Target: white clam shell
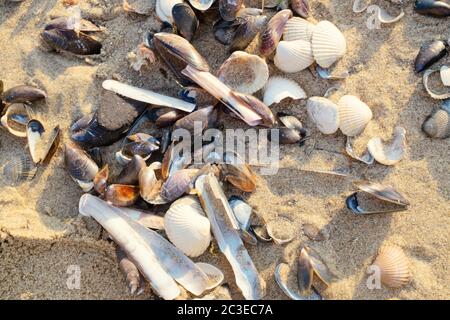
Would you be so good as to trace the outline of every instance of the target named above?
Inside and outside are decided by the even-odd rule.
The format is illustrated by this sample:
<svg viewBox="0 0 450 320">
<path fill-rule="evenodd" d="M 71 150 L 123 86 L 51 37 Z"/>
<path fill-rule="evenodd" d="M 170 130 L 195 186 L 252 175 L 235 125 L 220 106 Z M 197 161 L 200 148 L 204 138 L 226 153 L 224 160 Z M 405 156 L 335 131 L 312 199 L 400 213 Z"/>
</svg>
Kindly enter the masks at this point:
<svg viewBox="0 0 450 320">
<path fill-rule="evenodd" d="M 222 283 L 224 279 L 224 275 L 222 271 L 216 267 L 210 264 L 201 262 L 197 262 L 199 263 L 196 263 L 197 267 L 201 269 L 208 277 L 210 281 L 210 285 L 206 288 L 209 290 L 213 289 L 218 286 Z"/>
<path fill-rule="evenodd" d="M 269 79 L 269 69 L 265 60 L 258 56 L 241 51 L 236 51 L 223 63 L 218 72 L 218 78 L 234 90 L 248 94 L 252 94 L 263 88 Z"/>
<path fill-rule="evenodd" d="M 195 257 L 199 256 L 205 252 L 209 245 L 211 240 L 210 225 L 208 218 L 206 218 L 202 208 L 198 200 L 191 196 L 187 196 L 175 201 L 168 210 L 165 216 L 165 227 L 166 233 L 170 241 L 185 254 L 191 257 Z"/>
<path fill-rule="evenodd" d="M 447 66 L 442 66 L 440 70 L 440 74 L 441 80 L 445 87 L 446 86 L 450 86 L 450 68 Z"/>
<path fill-rule="evenodd" d="M 277 67 L 280 70 L 287 73 L 293 73 L 301 71 L 309 67 L 314 61 L 314 59 L 310 42 L 303 40 L 298 40 L 294 41 L 281 41 L 277 48 L 276 54 L 274 58 L 274 63 Z"/>
<path fill-rule="evenodd" d="M 211 7 L 215 0 L 189 0 L 189 3 L 196 9 L 200 11 L 205 11 L 209 9 Z"/>
<path fill-rule="evenodd" d="M 380 249 L 377 257 L 373 264 L 373 265 L 378 267 L 380 272 L 381 282 L 387 286 L 394 288 L 400 287 L 406 284 L 410 281 L 411 277 L 411 273 L 409 265 L 408 259 L 401 248 L 395 246 L 389 245 L 391 246 L 385 246 Z"/>
<path fill-rule="evenodd" d="M 302 40 L 310 42 L 312 38 L 315 26 L 314 24 L 302 18 L 296 17 L 292 17 L 294 18 L 289 19 L 285 26 L 283 37 L 283 41 L 291 41 Z"/>
<path fill-rule="evenodd" d="M 307 110 L 308 114 L 311 119 L 316 125 L 321 132 L 325 134 L 333 134 L 338 130 L 339 126 L 339 119 L 338 106 L 334 103 L 328 99 L 323 97 L 312 97 L 308 99 L 307 106 Z"/>
<path fill-rule="evenodd" d="M 324 68 L 328 68 L 341 58 L 343 57 L 346 52 L 347 47 L 345 37 L 337 27 L 332 23 L 328 21 L 322 21 L 317 24 L 314 30 L 312 40 L 312 48 L 314 57 L 316 61 L 320 66 Z"/>
<path fill-rule="evenodd" d="M 156 13 L 158 17 L 161 21 L 166 22 L 173 23 L 172 9 L 176 4 L 183 3 L 183 1 L 181 0 L 157 0 L 156 9 Z"/>
<path fill-rule="evenodd" d="M 278 103 L 284 99 L 289 98 L 296 100 L 301 99 L 308 98 L 305 92 L 295 81 L 279 77 L 271 77 L 267 83 L 264 92 L 264 102 L 268 107 L 274 103 Z"/>
<path fill-rule="evenodd" d="M 363 132 L 366 126 L 372 118 L 373 115 L 371 110 L 368 105 L 361 101 L 358 97 L 350 95 L 346 95 L 341 97 L 338 103 L 339 116 L 340 122 L 340 129 L 344 135 L 352 137 L 357 135 Z"/>
<path fill-rule="evenodd" d="M 368 143 L 368 149 L 371 154 L 375 159 L 378 162 L 385 165 L 393 165 L 400 161 L 403 157 L 405 153 L 406 149 L 406 130 L 402 127 L 396 127 L 394 130 L 393 140 L 389 143 L 385 143 L 381 138 L 377 137 L 371 139 Z"/>
</svg>

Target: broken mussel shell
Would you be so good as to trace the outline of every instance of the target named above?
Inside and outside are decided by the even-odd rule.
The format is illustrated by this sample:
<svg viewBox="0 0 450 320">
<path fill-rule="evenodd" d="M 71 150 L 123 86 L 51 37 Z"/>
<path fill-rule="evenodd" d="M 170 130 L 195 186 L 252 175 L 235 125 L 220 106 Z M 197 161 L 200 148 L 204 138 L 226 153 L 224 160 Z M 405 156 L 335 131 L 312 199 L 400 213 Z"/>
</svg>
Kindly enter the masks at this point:
<svg viewBox="0 0 450 320">
<path fill-rule="evenodd" d="M 287 296 L 293 300 L 323 300 L 320 294 L 316 291 L 314 287 L 311 288 L 310 292 L 306 294 L 304 293 L 298 294 L 298 290 L 294 290 L 289 287 L 286 278 L 288 278 L 288 275 L 292 273 L 291 268 L 287 263 L 281 263 L 276 266 L 274 277 L 276 282 L 280 288 Z"/>
<path fill-rule="evenodd" d="M 421 72 L 427 69 L 432 65 L 447 55 L 449 49 L 449 45 L 446 41 L 436 40 L 435 41 L 429 42 L 425 44 L 421 47 L 419 52 L 415 60 L 414 66 L 417 73 Z"/>
<path fill-rule="evenodd" d="M 279 245 L 283 245 L 293 241 L 296 235 L 295 228 L 295 224 L 293 220 L 288 215 L 280 214 L 275 218 L 267 221 L 267 232 L 268 236 L 272 239 L 275 244 Z"/>
<path fill-rule="evenodd" d="M 90 191 L 94 186 L 93 181 L 97 174 L 99 170 L 97 165 L 84 150 L 79 147 L 73 143 L 66 143 L 65 146 L 65 165 L 68 172 L 74 181 L 78 183 L 81 188 L 86 192 Z"/>
<path fill-rule="evenodd" d="M 346 201 L 347 208 L 354 213 L 358 215 L 392 212 L 407 210 L 410 203 L 404 196 L 391 185 L 383 185 L 378 183 L 367 181 L 359 181 L 354 183 L 359 190 L 348 197 Z"/>
<path fill-rule="evenodd" d="M 5 91 L 1 94 L 1 99 L 4 103 L 8 103 L 10 104 L 15 103 L 19 103 L 32 102 L 38 100 L 47 98 L 46 92 L 38 88 L 26 85 L 21 85 L 9 89 Z"/>
<path fill-rule="evenodd" d="M 24 103 L 13 103 L 7 107 L 5 114 L 1 118 L 1 122 L 2 126 L 6 128 L 9 132 L 15 136 L 20 137 L 27 137 L 27 125 L 29 121 L 34 117 L 34 113 L 30 106 Z"/>
<path fill-rule="evenodd" d="M 244 4 L 244 0 L 219 0 L 219 9 L 220 15 L 224 21 L 234 21 L 236 18 L 238 12 Z"/>
<path fill-rule="evenodd" d="M 45 130 L 43 124 L 38 120 L 33 119 L 28 122 L 27 127 L 27 138 L 29 149 L 32 159 L 35 164 L 48 164 L 51 159 L 55 153 L 59 145 L 60 141 L 60 130 L 59 126 L 54 127 L 53 129 L 49 131 Z"/>
<path fill-rule="evenodd" d="M 444 1 L 428 0 L 417 0 L 414 7 L 415 11 L 423 15 L 427 15 L 440 18 L 449 17 L 450 15 L 450 4 Z"/>
<path fill-rule="evenodd" d="M 140 170 L 146 167 L 146 165 L 145 161 L 142 157 L 138 155 L 134 155 L 129 163 L 122 170 L 117 178 L 117 183 L 127 185 L 138 185 L 139 177 Z"/>
<path fill-rule="evenodd" d="M 298 264 L 298 277 L 297 277 L 299 288 L 302 293 L 309 293 L 312 287 L 313 279 L 315 274 L 324 284 L 328 286 L 336 280 L 336 276 L 331 272 L 326 264 L 319 255 L 319 254 L 309 247 L 305 246 L 301 250 L 300 254 L 297 260 Z"/>
<path fill-rule="evenodd" d="M 93 183 L 94 190 L 99 194 L 103 196 L 105 193 L 108 182 L 109 176 L 109 165 L 107 164 L 99 171 L 98 171 L 94 178 Z"/>
<path fill-rule="evenodd" d="M 292 11 L 288 9 L 279 12 L 274 16 L 270 20 L 266 28 L 261 35 L 261 40 L 260 53 L 262 57 L 267 57 L 271 55 L 275 51 L 282 36 L 284 31 L 284 28 L 287 22 L 292 16 Z"/>
<path fill-rule="evenodd" d="M 115 206 L 123 207 L 127 207 L 132 205 L 138 200 L 139 196 L 139 187 L 128 185 L 114 184 L 108 186 L 105 191 L 105 200 L 109 203 Z"/>
<path fill-rule="evenodd" d="M 72 53 L 78 55 L 95 55 L 101 53 L 102 45 L 100 42 L 88 35 L 82 32 L 77 32 L 73 30 L 55 29 L 51 29 L 49 30 L 44 30 L 41 34 L 41 38 L 47 46 L 51 48 L 56 51 L 64 51 Z"/>
<path fill-rule="evenodd" d="M 428 117 L 425 121 L 422 126 L 422 130 L 426 133 L 426 135 L 432 138 L 437 138 L 444 139 L 450 137 L 450 99 L 444 102 L 441 107 Z"/>
<path fill-rule="evenodd" d="M 140 195 L 145 202 L 152 204 L 165 204 L 167 201 L 163 199 L 160 195 L 161 190 L 162 186 L 162 180 L 158 180 L 156 173 L 156 171 L 161 169 L 161 163 L 155 162 L 150 165 L 142 169 L 139 173 L 139 181 Z"/>
<path fill-rule="evenodd" d="M 184 3 L 177 3 L 172 9 L 172 15 L 174 20 L 174 24 L 178 32 L 181 36 L 189 41 L 192 40 L 199 26 L 199 22 L 192 8 L 188 4 Z"/>
<path fill-rule="evenodd" d="M 37 167 L 32 160 L 28 155 L 22 155 L 8 162 L 3 169 L 3 173 L 6 179 L 12 184 L 20 183 L 20 182 L 32 180 L 35 176 L 37 171 Z"/>
<path fill-rule="evenodd" d="M 160 144 L 158 139 L 148 134 L 144 133 L 137 133 L 125 137 L 126 141 L 121 150 L 116 153 L 116 159 L 118 163 L 125 166 L 132 160 L 133 156 L 137 155 L 141 156 L 144 160 L 148 160 L 154 151 L 159 150 Z"/>
</svg>

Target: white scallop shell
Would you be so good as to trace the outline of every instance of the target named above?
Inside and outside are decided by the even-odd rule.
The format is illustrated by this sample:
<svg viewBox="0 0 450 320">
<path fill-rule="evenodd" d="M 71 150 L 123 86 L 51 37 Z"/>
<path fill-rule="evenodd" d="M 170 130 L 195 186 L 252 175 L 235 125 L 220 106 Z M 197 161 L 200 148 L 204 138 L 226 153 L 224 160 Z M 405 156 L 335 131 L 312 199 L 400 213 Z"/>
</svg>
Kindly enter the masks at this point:
<svg viewBox="0 0 450 320">
<path fill-rule="evenodd" d="M 442 66 L 440 70 L 440 74 L 441 80 L 445 87 L 446 86 L 450 86 L 450 68 L 447 66 Z"/>
<path fill-rule="evenodd" d="M 314 57 L 316 61 L 320 66 L 324 68 L 328 68 L 338 60 L 343 57 L 346 52 L 346 41 L 344 36 L 338 28 L 332 23 L 328 21 L 322 21 L 317 24 L 314 30 L 312 40 L 312 48 Z"/>
<path fill-rule="evenodd" d="M 339 126 L 339 119 L 338 106 L 334 103 L 328 99 L 323 97 L 312 97 L 308 99 L 307 106 L 307 110 L 308 114 L 311 119 L 316 125 L 321 132 L 325 134 L 333 134 L 338 130 Z"/>
<path fill-rule="evenodd" d="M 301 71 L 309 67 L 314 61 L 314 59 L 310 42 L 302 40 L 298 40 L 294 41 L 281 41 L 278 45 L 275 57 L 274 58 L 274 62 L 278 69 L 284 72 L 289 73 L 293 73 Z"/>
<path fill-rule="evenodd" d="M 301 99 L 308 98 L 305 92 L 295 81 L 279 77 L 271 77 L 268 81 L 265 87 L 264 92 L 264 102 L 268 107 L 274 103 L 278 103 L 284 99 L 289 98 L 296 100 Z"/>
<path fill-rule="evenodd" d="M 191 196 L 187 196 L 175 201 L 171 206 L 164 217 L 166 233 L 169 239 L 173 244 L 187 255 L 191 257 L 195 257 L 199 256 L 205 252 L 209 245 L 211 240 L 210 225 L 208 218 L 206 218 L 202 208 L 198 200 Z"/>
<path fill-rule="evenodd" d="M 340 122 L 340 129 L 344 135 L 352 137 L 357 135 L 363 132 L 366 126 L 372 118 L 372 112 L 368 105 L 361 101 L 358 97 L 350 95 L 346 95 L 341 97 L 338 103 L 339 116 Z"/>
<path fill-rule="evenodd" d="M 406 149 L 406 130 L 402 127 L 396 127 L 394 130 L 393 140 L 389 143 L 385 143 L 380 137 L 372 138 L 368 143 L 368 149 L 377 162 L 386 165 L 393 165 L 400 161 L 403 157 L 405 153 Z"/>
<path fill-rule="evenodd" d="M 161 21 L 166 22 L 173 23 L 172 9 L 176 4 L 183 3 L 183 0 L 157 0 L 156 9 L 156 13 L 158 17 Z"/>
<path fill-rule="evenodd" d="M 283 37 L 283 40 L 287 41 L 291 41 L 302 40 L 310 42 L 315 28 L 314 24 L 302 18 L 296 17 L 292 17 L 294 18 L 289 19 L 285 26 Z"/>
<path fill-rule="evenodd" d="M 397 288 L 402 286 L 409 282 L 411 278 L 411 273 L 408 260 L 402 249 L 396 246 L 385 246 L 380 249 L 377 257 L 373 264 L 373 265 L 378 267 L 380 272 L 381 282 L 386 285 L 393 288 Z"/>
<path fill-rule="evenodd" d="M 223 63 L 218 72 L 218 78 L 227 85 L 236 91 L 248 94 L 252 94 L 263 88 L 269 79 L 269 70 L 266 61 L 258 56 L 241 51 L 236 51 Z M 241 70 L 252 70 L 249 74 L 245 75 L 239 74 L 239 79 L 236 79 L 236 67 L 240 65 L 242 66 Z M 233 85 L 233 83 L 239 83 L 239 85 Z"/>
</svg>

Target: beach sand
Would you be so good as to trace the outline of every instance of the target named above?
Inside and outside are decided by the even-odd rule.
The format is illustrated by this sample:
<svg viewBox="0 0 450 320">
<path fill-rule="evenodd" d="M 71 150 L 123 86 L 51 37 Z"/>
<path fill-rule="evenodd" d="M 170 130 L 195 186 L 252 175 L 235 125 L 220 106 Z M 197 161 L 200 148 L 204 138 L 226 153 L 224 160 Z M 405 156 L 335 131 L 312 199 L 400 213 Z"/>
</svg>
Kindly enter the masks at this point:
<svg viewBox="0 0 450 320">
<path fill-rule="evenodd" d="M 379 30 L 369 30 L 366 25 L 367 13 L 353 14 L 351 0 L 313 0 L 311 21 L 330 20 L 342 30 L 347 40 L 348 52 L 336 66 L 336 70 L 351 69 L 352 75 L 341 84 L 341 89 L 330 98 L 334 100 L 345 93 L 359 96 L 373 110 L 373 119 L 365 134 L 390 139 L 394 126 L 403 126 L 407 131 L 408 149 L 406 157 L 392 168 L 377 164 L 369 166 L 348 159 L 341 153 L 345 146 L 345 138 L 340 132 L 330 136 L 322 135 L 306 116 L 305 101 L 285 102 L 272 107 L 273 111 L 286 111 L 298 116 L 313 135 L 303 148 L 295 145 L 281 147 L 280 169 L 277 175 L 259 177 L 257 191 L 243 196 L 269 221 L 280 215 L 288 215 L 294 222 L 296 236 L 294 241 L 286 245 L 260 244 L 256 247 L 248 247 L 251 256 L 267 285 L 267 299 L 287 299 L 274 281 L 274 269 L 279 262 L 288 261 L 296 271 L 295 260 L 302 245 L 308 245 L 318 252 L 339 279 L 327 288 L 318 282 L 318 289 L 326 299 L 444 299 L 450 296 L 449 262 L 450 164 L 449 140 L 432 140 L 424 135 L 420 128 L 425 118 L 440 105 L 439 101 L 431 99 L 425 91 L 420 77 L 413 72 L 412 64 L 421 44 L 432 39 L 445 39 L 449 37 L 449 21 L 420 16 L 412 12 L 413 1 L 404 3 L 405 17 L 394 25 L 384 25 Z M 65 171 L 61 147 L 48 166 L 40 167 L 35 180 L 12 187 L 1 174 L 0 182 L 0 299 L 156 299 L 148 286 L 140 297 L 130 296 L 116 260 L 114 244 L 109 242 L 96 221 L 78 216 L 78 202 L 82 192 Z M 139 17 L 124 14 L 119 0 L 101 0 L 79 1 L 83 16 L 106 27 L 101 55 L 87 61 L 72 56 L 46 52 L 40 46 L 39 33 L 47 21 L 65 12 L 62 0 L 26 0 L 18 4 L 0 0 L 0 77 L 7 88 L 21 84 L 33 84 L 46 90 L 49 96 L 46 104 L 38 103 L 34 107 L 49 128 L 59 124 L 63 133 L 63 142 L 69 140 L 68 128 L 75 119 L 98 108 L 102 80 L 113 77 L 137 86 L 174 96 L 179 92 L 173 75 L 160 60 L 140 74 L 129 67 L 126 56 L 142 41 L 145 31 L 157 31 L 160 25 L 155 16 Z M 355 191 L 351 179 L 370 179 L 382 183 L 392 184 L 411 201 L 409 211 L 369 216 L 355 216 L 345 208 L 345 198 Z M 386 244 L 398 245 L 403 249 L 411 263 L 412 282 L 399 289 L 368 290 L 366 270 L 373 260 L 379 247 Z M 202 25 L 193 43 L 215 71 L 227 57 L 227 50 L 213 39 L 210 25 Z M 0 171 L 8 161 L 26 151 L 26 141 L 0 130 Z M 334 83 L 316 78 L 309 70 L 285 76 L 298 82 L 310 96 L 323 95 Z M 224 257 L 214 245 L 211 251 L 194 260 L 212 263 L 224 270 L 233 298 L 242 298 L 234 282 L 234 277 Z M 302 224 L 313 224 L 327 233 L 327 241 L 313 242 L 303 234 Z M 80 288 L 70 290 L 66 285 L 71 265 L 79 265 L 81 274 Z M 302 168 L 319 170 L 342 169 L 349 171 L 352 178 L 348 179 L 303 171 Z M 373 0 L 396 15 L 400 9 L 387 1 Z M 119 147 L 117 143 L 103 150 L 110 162 Z M 225 127 L 246 127 L 243 123 L 224 119 Z M 282 75 L 271 63 L 271 75 Z M 250 5 L 259 6 L 260 1 L 245 1 Z M 449 63 L 450 59 L 445 57 L 438 65 Z M 227 188 L 227 194 L 238 193 L 233 188 Z M 295 288 L 296 284 L 292 275 L 290 285 Z"/>
</svg>

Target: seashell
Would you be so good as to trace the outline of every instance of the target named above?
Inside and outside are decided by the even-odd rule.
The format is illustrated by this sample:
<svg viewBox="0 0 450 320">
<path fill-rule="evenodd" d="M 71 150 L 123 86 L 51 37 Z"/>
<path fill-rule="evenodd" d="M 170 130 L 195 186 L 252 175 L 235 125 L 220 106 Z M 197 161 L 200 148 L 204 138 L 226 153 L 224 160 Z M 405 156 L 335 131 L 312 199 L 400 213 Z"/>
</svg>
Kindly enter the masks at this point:
<svg viewBox="0 0 450 320">
<path fill-rule="evenodd" d="M 124 275 L 126 280 L 127 285 L 130 291 L 130 294 L 134 294 L 139 295 L 144 291 L 145 287 L 144 279 L 143 279 L 136 266 L 127 256 L 125 252 L 118 245 L 116 248 L 116 256 L 119 263 L 119 267 Z"/>
<path fill-rule="evenodd" d="M 161 169 L 161 163 L 155 162 L 149 166 L 141 169 L 139 173 L 139 182 L 140 194 L 143 200 L 151 204 L 163 204 L 167 202 L 160 197 L 160 193 L 162 185 L 162 181 L 158 180 L 158 179 L 154 170 Z"/>
<path fill-rule="evenodd" d="M 274 52 L 278 45 L 278 43 L 282 36 L 284 31 L 285 26 L 287 22 L 292 16 L 292 11 L 288 9 L 279 12 L 274 16 L 270 20 L 265 30 L 261 36 L 261 40 L 260 53 L 262 57 L 268 57 Z"/>
<path fill-rule="evenodd" d="M 187 196 L 176 201 L 171 205 L 164 218 L 165 222 L 165 230 L 168 237 L 171 242 L 188 256 L 193 257 L 197 257 L 204 253 L 211 242 L 210 223 L 203 210 L 198 200 L 191 196 Z"/>
<path fill-rule="evenodd" d="M 427 15 L 440 18 L 450 16 L 450 4 L 447 3 L 443 1 L 429 0 L 417 0 L 414 8 L 416 12 L 423 15 Z"/>
<path fill-rule="evenodd" d="M 259 32 L 261 32 L 263 28 L 266 24 L 268 18 L 264 15 L 258 15 L 256 16 L 249 16 L 244 19 L 236 29 L 230 43 L 230 52 L 239 51 L 245 50 L 255 38 Z"/>
<path fill-rule="evenodd" d="M 329 239 L 329 235 L 326 231 L 322 230 L 321 230 L 316 226 L 313 224 L 307 224 L 303 224 L 302 228 L 304 235 L 308 237 L 311 240 L 321 242 L 321 241 L 325 241 Z"/>
<path fill-rule="evenodd" d="M 98 173 L 99 169 L 96 163 L 91 159 L 87 153 L 76 145 L 72 143 L 66 143 L 65 146 L 65 165 L 67 170 L 69 174 L 80 186 L 91 187 L 91 190 L 94 185 L 90 184 Z"/>
<path fill-rule="evenodd" d="M 139 174 L 142 169 L 146 167 L 146 163 L 142 157 L 138 155 L 134 155 L 129 163 L 122 170 L 117 178 L 117 183 L 127 185 L 138 185 L 139 179 Z"/>
<path fill-rule="evenodd" d="M 402 8 L 401 12 L 396 16 L 392 16 L 384 9 L 377 5 L 372 5 L 367 8 L 367 12 L 372 15 L 374 15 L 375 20 L 371 21 L 368 22 L 368 27 L 370 23 L 371 25 L 375 27 L 381 23 L 385 24 L 389 24 L 394 23 L 398 21 L 402 18 L 403 18 L 405 14 Z"/>
<path fill-rule="evenodd" d="M 406 284 L 410 281 L 412 276 L 409 265 L 408 259 L 402 249 L 396 246 L 388 245 L 389 246 L 384 246 L 379 249 L 378 255 L 373 264 L 375 266 L 379 268 L 380 275 L 382 283 L 389 287 L 393 288 L 397 288 L 402 286 Z"/>
<path fill-rule="evenodd" d="M 346 79 L 350 75 L 349 71 L 345 71 L 339 74 L 332 74 L 328 69 L 324 69 L 318 65 L 316 67 L 316 71 L 320 77 L 320 78 L 328 80 L 341 80 Z M 326 97 L 330 95 L 326 93 L 324 96 Z M 326 91 L 329 92 L 327 91 L 333 88 L 331 88 Z"/>
<path fill-rule="evenodd" d="M 193 185 L 194 179 L 198 173 L 199 169 L 184 169 L 176 172 L 166 180 L 162 186 L 160 194 L 162 198 L 168 202 L 172 202 L 180 197 L 184 194 L 189 192 Z"/>
<path fill-rule="evenodd" d="M 205 11 L 209 9 L 211 7 L 215 0 L 189 0 L 189 3 L 196 9 L 200 11 Z"/>
<path fill-rule="evenodd" d="M 441 80 L 444 86 L 450 86 L 450 68 L 447 66 L 442 66 L 440 70 L 440 74 Z"/>
<path fill-rule="evenodd" d="M 217 109 L 213 106 L 209 106 L 195 111 L 176 121 L 174 125 L 174 129 L 179 129 L 181 128 L 187 130 L 193 134 L 199 134 L 208 128 L 214 127 L 217 120 Z"/>
<path fill-rule="evenodd" d="M 244 0 L 219 0 L 219 11 L 221 16 L 223 20 L 228 21 L 234 21 L 236 18 L 238 12 L 244 4 Z"/>
<path fill-rule="evenodd" d="M 312 49 L 314 57 L 316 61 L 320 66 L 324 68 L 328 68 L 341 58 L 343 57 L 346 52 L 346 41 L 344 36 L 338 28 L 332 23 L 328 21 L 320 21 L 314 29 L 312 40 Z"/>
<path fill-rule="evenodd" d="M 403 157 L 405 153 L 406 149 L 406 130 L 402 127 L 396 127 L 393 134 L 393 138 L 390 144 L 386 144 L 380 137 L 372 138 L 368 143 L 368 149 L 371 154 L 375 159 L 378 162 L 385 165 L 393 165 L 400 161 Z"/>
<path fill-rule="evenodd" d="M 222 271 L 216 267 L 210 264 L 201 262 L 199 262 L 195 264 L 207 275 L 210 280 L 210 285 L 206 288 L 209 290 L 213 289 L 218 286 L 222 283 L 224 279 L 224 275 Z"/>
<path fill-rule="evenodd" d="M 41 163 L 48 164 L 51 159 L 56 151 L 59 145 L 60 139 L 60 129 L 58 125 L 52 130 L 50 132 L 46 131 L 44 127 L 40 121 L 32 119 L 28 122 L 27 127 L 27 140 L 31 156 L 35 164 Z"/>
<path fill-rule="evenodd" d="M 294 17 L 289 19 L 285 26 L 283 37 L 283 41 L 292 41 L 301 40 L 311 42 L 314 30 L 316 26 L 312 23 L 304 19 L 298 17 Z"/>
<path fill-rule="evenodd" d="M 269 71 L 266 61 L 257 56 L 240 51 L 236 51 L 223 63 L 218 72 L 218 77 L 221 81 L 232 89 L 242 93 L 252 94 L 263 88 L 269 78 Z"/>
<path fill-rule="evenodd" d="M 154 10 L 155 10 L 156 4 L 156 0 L 124 0 L 123 3 L 123 7 L 124 11 L 129 12 L 130 12 L 142 15 L 151 15 Z"/>
<path fill-rule="evenodd" d="M 172 14 L 174 22 L 179 34 L 190 42 L 192 40 L 199 26 L 199 22 L 192 8 L 188 4 L 184 3 L 177 3 L 172 9 Z"/>
<path fill-rule="evenodd" d="M 338 103 L 338 108 L 340 125 L 339 127 L 343 134 L 347 136 L 354 136 L 358 135 L 363 132 L 366 126 L 372 118 L 372 112 L 370 108 L 356 96 L 346 95 L 341 97 Z"/>
<path fill-rule="evenodd" d="M 247 105 L 249 109 L 259 117 L 260 117 L 259 125 L 267 127 L 271 127 L 275 124 L 275 119 L 273 114 L 269 107 L 257 98 L 254 96 L 237 92 L 233 92 L 232 95 Z"/>
<path fill-rule="evenodd" d="M 301 295 L 289 288 L 285 280 L 283 279 L 282 274 L 285 273 L 289 273 L 289 270 L 287 271 L 283 271 L 285 270 L 290 269 L 288 265 L 284 263 L 281 263 L 276 267 L 275 272 L 275 278 L 276 282 L 280 288 L 287 296 L 293 300 L 323 300 L 323 299 L 317 291 L 312 287 L 312 289 L 309 296 Z"/>
<path fill-rule="evenodd" d="M 103 166 L 103 158 L 102 153 L 99 147 L 93 147 L 95 148 L 88 149 L 87 152 L 89 155 L 95 162 L 99 167 L 102 166 Z"/>
<path fill-rule="evenodd" d="M 294 13 L 298 14 L 300 17 L 305 18 L 305 19 L 309 17 L 310 10 L 309 1 L 307 0 L 291 0 L 291 7 Z"/>
<path fill-rule="evenodd" d="M 21 156 L 8 162 L 5 166 L 3 170 L 4 177 L 13 184 L 19 182 L 32 180 L 35 176 L 37 171 L 37 167 L 29 157 L 25 155 L 21 155 Z"/>
<path fill-rule="evenodd" d="M 156 13 L 159 19 L 163 22 L 173 23 L 174 21 L 172 14 L 173 7 L 177 4 L 182 3 L 183 3 L 183 0 L 157 0 L 156 7 Z"/>
<path fill-rule="evenodd" d="M 314 274 L 318 276 L 322 282 L 328 286 L 333 282 L 336 280 L 336 276 L 331 272 L 326 264 L 316 251 L 309 247 L 304 247 L 301 252 L 306 252 L 308 256 L 311 265 L 314 271 Z"/>
<path fill-rule="evenodd" d="M 304 247 L 301 251 L 299 256 L 297 260 L 298 264 L 297 278 L 300 292 L 304 293 L 305 292 L 309 292 L 311 288 L 314 274 L 314 271 L 312 265 L 311 260 L 306 249 Z"/>
<path fill-rule="evenodd" d="M 128 185 L 114 184 L 108 186 L 105 191 L 105 200 L 109 203 L 115 206 L 124 207 L 130 206 L 134 204 L 138 200 L 139 196 L 139 187 Z"/>
<path fill-rule="evenodd" d="M 38 100 L 47 98 L 46 92 L 40 89 L 30 86 L 25 85 L 21 85 L 9 89 L 5 91 L 1 95 L 1 100 L 6 103 L 12 104 L 15 103 L 19 103 L 32 102 Z"/>
<path fill-rule="evenodd" d="M 296 129 L 291 128 L 287 128 L 281 127 L 282 128 L 275 129 L 268 131 L 268 139 L 271 141 L 276 141 L 280 144 L 295 144 L 300 142 L 303 140 L 303 136 L 301 132 Z"/>
<path fill-rule="evenodd" d="M 264 103 L 269 106 L 275 103 L 278 103 L 287 98 L 295 100 L 307 98 L 305 91 L 295 82 L 291 80 L 280 77 L 271 77 L 268 81 L 264 89 Z"/>
<path fill-rule="evenodd" d="M 421 47 L 419 52 L 415 60 L 415 71 L 418 73 L 423 71 L 427 69 L 442 58 L 447 55 L 448 49 L 448 44 L 446 41 L 442 41 L 433 41 L 425 44 Z"/>
<path fill-rule="evenodd" d="M 221 170 L 221 174 L 224 176 L 226 181 L 227 181 L 240 190 L 246 192 L 253 192 L 256 188 L 256 175 L 251 169 L 236 153 L 232 152 L 226 152 L 224 159 L 224 163 L 220 165 Z"/>
<path fill-rule="evenodd" d="M 134 155 L 139 155 L 145 160 L 149 159 L 152 153 L 158 150 L 160 144 L 159 140 L 152 136 L 144 133 L 136 133 L 126 137 L 127 143 L 123 146 L 120 152 L 116 153 L 116 156 L 119 156 L 123 158 L 122 164 L 125 165 L 130 161 Z"/>
<path fill-rule="evenodd" d="M 15 136 L 20 137 L 27 137 L 27 123 L 33 118 L 34 114 L 32 109 L 27 104 L 21 103 L 13 103 L 7 107 L 5 114 L 1 118 L 1 123 L 9 132 Z"/>
<path fill-rule="evenodd" d="M 46 45 L 52 49 L 56 51 L 64 51 L 72 53 L 78 55 L 93 55 L 101 53 L 102 45 L 99 41 L 82 32 L 78 32 L 74 30 L 54 29 L 46 30 L 40 33 L 41 38 Z"/>
<path fill-rule="evenodd" d="M 213 24 L 213 31 L 215 39 L 219 42 L 224 45 L 230 45 L 233 40 L 234 35 L 237 28 L 241 25 L 239 21 L 236 20 L 232 21 L 228 21 L 221 19 L 220 19 Z"/>
<path fill-rule="evenodd" d="M 287 114 L 283 112 L 280 112 L 276 114 L 281 123 L 286 127 L 291 129 L 295 129 L 300 132 L 302 132 L 306 129 L 303 128 L 303 124 L 301 122 L 297 117 Z"/>
<path fill-rule="evenodd" d="M 121 208 L 122 212 L 131 219 L 148 228 L 156 230 L 164 230 L 164 218 L 159 214 L 154 214 L 153 212 L 135 209 L 133 208 Z"/>
<path fill-rule="evenodd" d="M 339 119 L 338 106 L 328 99 L 321 97 L 312 97 L 308 99 L 307 106 L 307 111 L 309 116 L 323 134 L 332 134 L 336 132 L 339 127 Z"/>
<path fill-rule="evenodd" d="M 290 242 L 295 238 L 295 234 L 294 221 L 289 217 L 285 215 L 280 215 L 275 219 L 267 222 L 267 233 L 274 243 L 278 245 L 282 245 L 286 244 Z"/>
<path fill-rule="evenodd" d="M 148 119 L 154 122 L 157 128 L 164 128 L 172 125 L 178 120 L 186 116 L 188 114 L 187 113 L 180 110 L 168 108 L 162 107 L 164 108 L 154 108 L 150 110 L 149 114 Z M 196 101 L 193 102 L 196 103 Z"/>
<path fill-rule="evenodd" d="M 251 218 L 253 210 L 251 206 L 246 203 L 241 197 L 237 196 L 231 196 L 228 200 L 230 206 L 238 223 L 241 230 L 248 230 L 251 226 Z"/>
<path fill-rule="evenodd" d="M 373 164 L 374 160 L 375 160 L 368 150 L 365 150 L 363 154 L 361 155 L 356 154 L 356 153 L 353 148 L 352 141 L 352 137 L 347 137 L 346 146 L 346 153 L 352 158 L 362 162 L 368 165 L 369 165 Z"/>
<path fill-rule="evenodd" d="M 353 4 L 352 9 L 354 13 L 361 13 L 366 10 L 369 6 L 370 2 L 370 0 L 354 0 Z"/>
<path fill-rule="evenodd" d="M 450 137 L 450 100 L 446 100 L 439 110 L 436 111 L 426 119 L 422 126 L 422 130 L 431 138 L 440 138 L 442 139 Z"/>
<path fill-rule="evenodd" d="M 423 77 L 423 84 L 428 94 L 434 99 L 442 100 L 450 98 L 450 92 L 448 89 L 447 92 L 442 93 L 436 92 L 431 88 L 429 87 L 428 82 L 431 75 L 440 71 L 440 69 L 429 69 L 424 72 Z"/>
<path fill-rule="evenodd" d="M 293 41 L 281 41 L 278 45 L 275 57 L 274 58 L 274 62 L 278 69 L 284 72 L 289 73 L 293 73 L 301 71 L 307 68 L 314 63 L 314 59 L 310 42 L 302 40 L 297 40 Z"/>
<path fill-rule="evenodd" d="M 98 194 L 103 195 L 105 193 L 108 181 L 109 175 L 109 167 L 107 163 L 95 176 L 93 180 L 93 184 L 94 189 Z"/>
</svg>

